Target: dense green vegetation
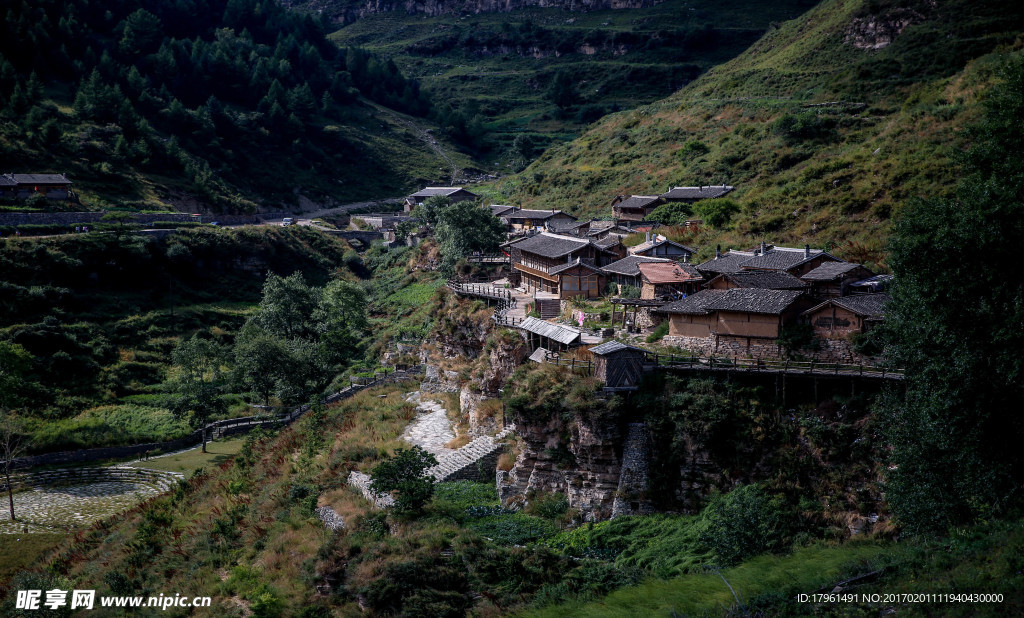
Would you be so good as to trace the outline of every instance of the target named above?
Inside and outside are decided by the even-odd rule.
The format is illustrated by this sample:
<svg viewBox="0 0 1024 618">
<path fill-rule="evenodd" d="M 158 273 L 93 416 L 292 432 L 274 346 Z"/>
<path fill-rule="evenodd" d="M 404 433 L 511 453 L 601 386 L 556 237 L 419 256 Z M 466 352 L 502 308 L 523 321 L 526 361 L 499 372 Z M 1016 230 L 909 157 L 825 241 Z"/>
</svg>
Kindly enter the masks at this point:
<svg viewBox="0 0 1024 618">
<path fill-rule="evenodd" d="M 436 156 L 390 114 L 382 114 L 360 102 L 363 97 L 400 111 L 422 116 L 432 109 L 415 80 L 406 80 L 393 62 L 354 48 L 340 49 L 325 38 L 325 24 L 318 18 L 284 9 L 276 0 L 204 0 L 170 3 L 135 0 L 108 5 L 80 0 L 65 2 L 11 3 L 0 17 L 0 164 L 5 172 L 66 171 L 87 206 L 132 205 L 143 208 L 161 208 L 190 196 L 217 210 L 250 211 L 262 205 L 297 206 L 295 191 L 315 200 L 391 196 L 436 175 Z"/>
<path fill-rule="evenodd" d="M 331 35 L 340 45 L 364 47 L 394 61 L 405 75 L 416 78 L 436 104 L 432 116 L 452 139 L 504 172 L 520 170 L 550 144 L 573 137 L 580 129 L 608 113 L 632 108 L 670 94 L 715 65 L 739 54 L 775 22 L 793 18 L 813 4 L 802 0 L 767 3 L 733 0 L 715 3 L 668 0 L 651 7 L 623 10 L 573 11 L 557 8 L 523 8 L 507 13 L 426 16 L 395 11 L 360 17 Z M 342 10 L 342 2 L 331 2 L 326 12 Z"/>
<path fill-rule="evenodd" d="M 1024 342 L 1024 279 L 1016 265 L 1018 247 L 1024 242 L 1024 59 L 1019 55 L 998 74 L 999 83 L 985 97 L 986 118 L 971 130 L 972 147 L 964 156 L 964 177 L 953 198 L 913 200 L 897 223 L 891 257 L 896 283 L 886 331 L 890 355 L 907 369 L 907 390 L 903 398 L 891 397 L 884 404 L 896 468 L 887 495 L 906 530 L 933 533 L 967 521 L 1006 514 L 1020 504 L 1020 481 L 1024 472 L 1024 459 L 1018 446 L 1024 438 L 1024 423 L 1018 411 L 1024 396 L 1020 350 Z M 962 282 L 954 287 L 944 285 L 950 281 Z"/>
<path fill-rule="evenodd" d="M 499 183 L 490 197 L 497 203 L 522 203 L 525 207 L 562 208 L 579 215 L 607 215 L 610 201 L 616 194 L 659 194 L 672 185 L 732 184 L 738 188 L 729 197 L 742 207 L 724 227 L 710 225 L 687 238 L 708 258 L 719 241 L 727 247 L 748 248 L 763 238 L 780 243 L 810 243 L 832 249 L 851 260 L 883 264 L 892 216 L 913 196 L 950 196 L 957 180 L 950 156 L 965 142 L 961 129 L 980 115 L 979 95 L 989 85 L 1024 26 L 1024 15 L 1018 5 L 1001 2 L 868 2 L 860 0 L 827 0 L 801 17 L 772 29 L 745 53 L 714 68 L 672 96 L 651 105 L 606 117 L 572 143 L 551 148 L 526 171 Z M 876 50 L 855 46 L 856 36 L 871 23 L 890 24 L 902 18 L 911 23 L 887 45 Z"/>
<path fill-rule="evenodd" d="M 326 347 L 331 342 L 343 344 L 348 353 L 358 353 L 358 346 L 346 345 L 348 335 L 359 335 L 358 324 L 349 332 L 350 315 L 339 310 L 353 283 L 331 282 L 332 276 L 357 279 L 349 269 L 339 267 L 348 255 L 356 255 L 346 243 L 307 227 L 226 229 L 202 228 L 182 230 L 165 240 L 137 236 L 94 233 L 42 239 L 5 239 L 0 246 L 0 268 L 4 273 L 0 311 L 0 375 L 17 381 L 5 386 L 3 406 L 25 412 L 33 451 L 45 451 L 181 437 L 191 429 L 179 420 L 197 409 L 192 404 L 172 415 L 184 398 L 194 401 L 200 392 L 210 396 L 209 385 L 197 390 L 199 379 L 210 382 L 213 370 L 238 366 L 238 388 L 223 382 L 230 376 L 225 372 L 217 379 L 215 403 L 220 414 L 248 414 L 246 401 L 235 393 L 253 392 L 253 401 L 264 402 L 266 393 L 245 380 L 244 367 L 223 357 L 194 372 L 196 380 L 182 382 L 178 368 L 191 364 L 171 357 L 180 342 L 198 333 L 211 348 L 230 348 L 236 335 L 249 317 L 266 315 L 257 304 L 263 296 L 263 273 L 286 275 L 302 270 L 310 285 L 331 290 L 322 307 L 331 314 L 313 321 Z M 286 380 L 289 390 L 274 380 L 286 370 L 299 371 L 303 363 L 279 361 L 293 357 L 281 353 L 273 370 L 262 375 L 273 384 L 270 393 L 285 404 L 303 400 L 332 381 L 336 373 L 326 368 L 327 377 Z M 346 360 L 335 355 L 322 361 L 333 367 Z M 288 353 L 301 347 L 282 337 Z"/>
</svg>

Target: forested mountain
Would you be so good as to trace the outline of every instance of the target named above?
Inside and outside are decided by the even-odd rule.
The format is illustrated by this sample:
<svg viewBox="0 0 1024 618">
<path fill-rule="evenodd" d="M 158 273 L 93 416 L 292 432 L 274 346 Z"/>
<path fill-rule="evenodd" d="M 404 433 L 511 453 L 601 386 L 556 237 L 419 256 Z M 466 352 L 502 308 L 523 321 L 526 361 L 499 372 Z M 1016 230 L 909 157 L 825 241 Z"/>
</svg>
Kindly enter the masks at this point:
<svg viewBox="0 0 1024 618">
<path fill-rule="evenodd" d="M 966 2 L 827 0 L 803 16 L 773 29 L 741 56 L 712 70 L 674 95 L 657 103 L 606 117 L 572 143 L 550 149 L 526 171 L 501 183 L 493 199 L 530 207 L 565 208 L 578 215 L 608 215 L 610 200 L 617 194 L 660 194 L 673 185 L 731 184 L 736 213 L 716 229 L 711 227 L 689 240 L 708 251 L 718 242 L 743 247 L 761 239 L 842 247 L 849 259 L 883 262 L 891 217 L 909 197 L 950 195 L 958 178 L 949 154 L 965 143 L 962 128 L 980 115 L 980 96 L 1007 55 L 1018 48 L 1024 17 L 1021 5 L 996 1 Z"/>
<path fill-rule="evenodd" d="M 146 206 L 191 195 L 218 209 L 250 210 L 260 205 L 294 204 L 296 192 L 315 199 L 374 197 L 399 194 L 422 178 L 438 178 L 437 161 L 419 139 L 359 102 L 362 97 L 411 115 L 425 116 L 431 105 L 420 93 L 417 82 L 405 79 L 392 62 L 355 49 L 340 49 L 325 38 L 326 24 L 311 15 L 288 11 L 274 0 L 181 0 L 174 2 L 135 0 L 113 3 L 44 0 L 9 3 L 0 15 L 0 165 L 5 172 L 61 171 L 68 173 L 81 193 L 96 205 L 127 200 Z"/>
<path fill-rule="evenodd" d="M 615 2 L 612 9 L 605 3 L 542 3 L 544 8 L 528 3 L 469 3 L 444 1 L 428 3 L 365 3 L 338 1 L 297 3 L 298 8 L 313 8 L 341 22 L 342 27 L 330 36 L 341 45 L 363 47 L 393 60 L 406 76 L 416 78 L 437 103 L 433 118 L 454 139 L 489 166 L 504 173 L 520 170 L 551 143 L 571 139 L 589 124 L 610 112 L 633 108 L 668 96 L 712 67 L 739 55 L 776 23 L 796 17 L 815 4 L 810 0 L 785 0 L 769 3 L 740 0 L 667 0 L 663 2 Z"/>
</svg>

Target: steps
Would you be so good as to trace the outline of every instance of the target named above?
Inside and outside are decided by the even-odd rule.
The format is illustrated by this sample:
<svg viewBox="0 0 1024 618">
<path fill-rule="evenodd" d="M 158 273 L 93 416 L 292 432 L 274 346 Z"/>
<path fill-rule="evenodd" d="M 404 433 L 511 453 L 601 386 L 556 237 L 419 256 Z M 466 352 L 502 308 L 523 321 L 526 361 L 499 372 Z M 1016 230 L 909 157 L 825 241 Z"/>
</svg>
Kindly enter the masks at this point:
<svg viewBox="0 0 1024 618">
<path fill-rule="evenodd" d="M 559 317 L 561 314 L 561 308 L 560 301 L 556 299 L 535 299 L 535 305 L 536 309 L 542 319 L 551 319 Z"/>
<path fill-rule="evenodd" d="M 439 463 L 428 470 L 428 474 L 434 477 L 437 482 L 464 480 L 488 481 L 493 477 L 498 458 L 503 449 L 500 439 L 508 435 L 513 431 L 515 427 L 511 427 L 494 436 L 481 436 L 453 452 L 444 454 L 438 457 Z"/>
<path fill-rule="evenodd" d="M 110 482 L 129 482 L 151 487 L 161 493 L 171 490 L 179 480 L 185 477 L 180 473 L 124 466 L 96 468 L 71 468 L 18 473 L 11 475 L 12 484 L 16 487 L 45 487 Z"/>
</svg>

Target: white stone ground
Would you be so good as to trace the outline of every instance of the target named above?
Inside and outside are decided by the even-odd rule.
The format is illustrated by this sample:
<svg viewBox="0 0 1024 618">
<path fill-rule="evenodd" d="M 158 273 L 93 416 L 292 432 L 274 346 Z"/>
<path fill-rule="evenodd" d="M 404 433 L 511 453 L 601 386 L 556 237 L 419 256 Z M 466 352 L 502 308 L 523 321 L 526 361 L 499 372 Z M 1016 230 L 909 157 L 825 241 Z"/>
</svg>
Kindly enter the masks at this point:
<svg viewBox="0 0 1024 618">
<path fill-rule="evenodd" d="M 89 469 L 73 468 L 49 470 L 24 475 L 24 488 L 14 494 L 16 521 L 11 521 L 6 498 L 0 510 L 0 534 L 11 534 L 27 532 L 65 532 L 91 524 L 168 490 L 181 474 L 122 465 L 107 468 Z"/>
<path fill-rule="evenodd" d="M 421 399 L 420 392 L 416 391 L 407 395 L 406 399 L 416 404 L 418 414 L 408 425 L 402 435 L 402 439 L 412 444 L 417 445 L 439 458 L 454 451 L 444 446 L 456 437 L 446 410 L 440 403 Z"/>
</svg>

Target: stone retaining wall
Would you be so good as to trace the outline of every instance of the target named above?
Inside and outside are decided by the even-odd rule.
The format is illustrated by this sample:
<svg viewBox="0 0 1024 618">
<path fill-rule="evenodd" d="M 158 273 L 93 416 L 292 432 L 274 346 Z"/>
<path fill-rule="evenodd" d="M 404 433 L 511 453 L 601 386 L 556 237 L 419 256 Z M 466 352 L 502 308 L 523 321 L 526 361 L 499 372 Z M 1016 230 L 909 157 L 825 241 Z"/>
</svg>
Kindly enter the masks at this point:
<svg viewBox="0 0 1024 618">
<path fill-rule="evenodd" d="M 30 213 L 0 212 L 0 225 L 63 225 L 92 224 L 99 223 L 106 212 L 74 212 Z M 206 222 L 217 221 L 222 224 L 227 225 L 258 224 L 264 220 L 285 217 L 289 213 L 259 213 L 257 214 L 204 214 L 202 219 Z M 193 221 L 192 215 L 188 213 L 134 213 L 132 222 L 143 224 L 150 224 L 158 221 L 185 222 Z"/>
<path fill-rule="evenodd" d="M 662 339 L 664 345 L 675 346 L 703 356 L 715 355 L 719 356 L 758 357 L 783 359 L 788 356 L 775 339 L 738 337 L 721 335 L 704 338 L 669 335 Z M 858 364 L 879 364 L 879 359 L 857 355 L 850 342 L 844 339 L 817 339 L 818 350 L 798 350 L 795 355 L 800 358 L 829 363 Z"/>
</svg>

